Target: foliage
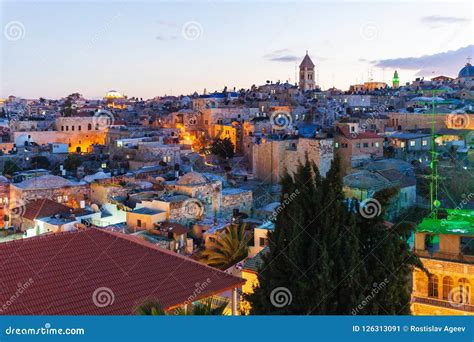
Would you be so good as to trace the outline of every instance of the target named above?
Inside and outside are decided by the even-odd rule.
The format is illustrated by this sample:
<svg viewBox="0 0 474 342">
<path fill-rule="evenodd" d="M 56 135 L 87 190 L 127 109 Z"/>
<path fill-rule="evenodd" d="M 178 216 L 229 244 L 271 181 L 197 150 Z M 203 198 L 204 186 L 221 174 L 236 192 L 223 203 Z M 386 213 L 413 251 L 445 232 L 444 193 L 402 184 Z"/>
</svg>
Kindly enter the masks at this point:
<svg viewBox="0 0 474 342">
<path fill-rule="evenodd" d="M 44 156 L 35 156 L 31 158 L 31 164 L 33 168 L 38 169 L 49 169 L 51 165 L 51 164 L 48 158 Z"/>
<path fill-rule="evenodd" d="M 80 157 L 74 154 L 69 154 L 67 158 L 65 159 L 64 164 L 64 168 L 68 171 L 75 171 L 82 163 L 82 161 Z"/>
<path fill-rule="evenodd" d="M 225 269 L 233 265 L 247 257 L 248 253 L 248 243 L 251 238 L 250 234 L 246 234 L 246 225 L 240 225 L 232 224 L 216 237 L 215 241 L 209 241 L 208 245 L 202 254 L 202 261 L 207 264 L 221 269 Z"/>
<path fill-rule="evenodd" d="M 243 296 L 250 303 L 252 314 L 320 314 L 324 315 L 359 314 L 398 314 L 408 313 L 410 301 L 409 276 L 413 266 L 420 265 L 406 242 L 410 229 L 403 225 L 390 228 L 384 221 L 384 209 L 394 192 L 378 193 L 375 198 L 381 203 L 381 208 L 375 217 L 366 218 L 357 212 L 348 210 L 342 189 L 342 182 L 339 162 L 336 158 L 325 178 L 322 179 L 316 166 L 306 161 L 305 165 L 300 165 L 293 176 L 285 175 L 282 180 L 282 202 L 292 194 L 299 194 L 280 210 L 275 222 L 275 231 L 269 234 L 269 251 L 261 257 L 263 261 L 258 274 L 258 285 L 252 294 Z M 272 304 L 272 291 L 284 287 L 291 293 L 291 300 L 284 306 Z M 377 295 L 372 293 L 377 285 Z"/>
<path fill-rule="evenodd" d="M 211 153 L 216 155 L 223 159 L 228 159 L 233 157 L 234 155 L 234 145 L 231 140 L 230 138 L 226 138 L 222 139 L 218 138 L 211 143 L 210 149 Z"/>
<path fill-rule="evenodd" d="M 3 175 L 8 175 L 12 176 L 15 172 L 21 171 L 21 169 L 14 161 L 8 160 L 4 162 Z"/>
<path fill-rule="evenodd" d="M 186 311 L 181 308 L 171 311 L 164 310 L 162 306 L 159 302 L 151 300 L 144 303 L 136 308 L 135 313 L 138 315 L 191 315 L 195 316 L 214 315 L 223 315 L 226 308 L 228 304 L 228 301 L 222 301 L 221 299 L 214 297 L 208 297 L 192 305 L 190 309 Z"/>
</svg>

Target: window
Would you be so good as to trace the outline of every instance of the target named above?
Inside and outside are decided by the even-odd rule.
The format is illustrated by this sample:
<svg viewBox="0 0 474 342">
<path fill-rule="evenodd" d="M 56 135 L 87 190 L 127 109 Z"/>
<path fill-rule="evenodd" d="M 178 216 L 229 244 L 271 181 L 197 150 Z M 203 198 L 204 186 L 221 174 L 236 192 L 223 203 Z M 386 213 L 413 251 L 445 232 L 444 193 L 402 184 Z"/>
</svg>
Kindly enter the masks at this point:
<svg viewBox="0 0 474 342">
<path fill-rule="evenodd" d="M 137 222 L 137 227 L 141 227 L 142 223 L 140 219 L 138 219 Z"/>
<path fill-rule="evenodd" d="M 452 291 L 453 285 L 453 281 L 451 277 L 447 276 L 443 278 L 443 299 L 445 300 L 449 300 L 451 289 Z"/>
<path fill-rule="evenodd" d="M 338 148 L 339 147 L 339 143 L 337 141 L 335 144 L 335 148 Z"/>
<path fill-rule="evenodd" d="M 378 142 L 376 142 L 375 145 L 376 148 L 379 148 L 380 147 L 380 143 Z"/>
<path fill-rule="evenodd" d="M 401 142 L 400 145 L 401 148 L 404 148 L 405 146 L 405 142 Z"/>
<path fill-rule="evenodd" d="M 367 143 L 363 143 L 363 147 L 366 148 L 370 147 L 369 146 L 369 144 Z"/>
<path fill-rule="evenodd" d="M 422 146 L 427 146 L 428 145 L 428 141 L 426 140 L 422 140 Z"/>
<path fill-rule="evenodd" d="M 62 202 L 62 196 L 58 196 L 57 198 L 57 202 L 60 203 Z"/>
<path fill-rule="evenodd" d="M 81 131 L 81 125 L 78 126 L 78 131 Z"/>
<path fill-rule="evenodd" d="M 68 195 L 64 195 L 63 197 L 63 201 L 66 202 L 68 201 Z"/>
<path fill-rule="evenodd" d="M 261 237 L 259 239 L 259 245 L 262 246 L 260 247 L 265 246 L 265 238 Z"/>
<path fill-rule="evenodd" d="M 71 128 L 72 132 L 73 131 L 75 130 L 75 126 L 73 125 Z"/>
<path fill-rule="evenodd" d="M 66 131 L 70 130 L 69 129 L 69 126 L 66 126 Z"/>
<path fill-rule="evenodd" d="M 415 140 L 411 140 L 410 142 L 410 146 L 412 147 L 416 146 L 416 141 Z"/>
<path fill-rule="evenodd" d="M 437 298 L 438 296 L 438 277 L 435 275 L 430 275 L 428 281 L 428 296 Z"/>
<path fill-rule="evenodd" d="M 92 131 L 92 126 L 89 122 L 88 127 L 89 132 L 91 129 Z"/>
<path fill-rule="evenodd" d="M 356 148 L 360 148 L 361 146 L 361 144 L 360 143 L 356 143 Z"/>
<path fill-rule="evenodd" d="M 64 126 L 61 126 L 61 131 L 64 131 Z"/>
</svg>

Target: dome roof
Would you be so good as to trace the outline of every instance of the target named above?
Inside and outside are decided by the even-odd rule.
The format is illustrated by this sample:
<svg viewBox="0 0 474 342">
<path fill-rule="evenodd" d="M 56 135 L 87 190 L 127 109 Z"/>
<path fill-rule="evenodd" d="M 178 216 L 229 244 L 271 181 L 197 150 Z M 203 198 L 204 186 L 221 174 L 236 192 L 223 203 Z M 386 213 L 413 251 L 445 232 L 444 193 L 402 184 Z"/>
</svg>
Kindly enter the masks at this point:
<svg viewBox="0 0 474 342">
<path fill-rule="evenodd" d="M 469 63 L 467 63 L 459 72 L 458 76 L 459 78 L 466 77 L 474 77 L 474 66 L 473 66 Z"/>
<path fill-rule="evenodd" d="M 118 92 L 114 90 L 110 90 L 110 91 L 106 93 L 105 97 L 108 98 L 121 98 L 124 96 Z"/>
<path fill-rule="evenodd" d="M 178 185 L 192 185 L 209 183 L 209 180 L 203 175 L 197 172 L 189 172 L 180 178 L 176 183 Z"/>
</svg>

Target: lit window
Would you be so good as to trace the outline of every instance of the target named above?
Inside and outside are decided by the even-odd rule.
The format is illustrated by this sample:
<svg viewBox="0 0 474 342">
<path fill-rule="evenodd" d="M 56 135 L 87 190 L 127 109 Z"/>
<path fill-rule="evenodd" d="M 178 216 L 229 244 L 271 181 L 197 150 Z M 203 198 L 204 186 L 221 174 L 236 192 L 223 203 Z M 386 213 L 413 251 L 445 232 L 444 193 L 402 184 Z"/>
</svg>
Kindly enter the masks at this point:
<svg viewBox="0 0 474 342">
<path fill-rule="evenodd" d="M 367 143 L 363 143 L 363 147 L 366 148 L 370 147 L 369 146 L 369 144 Z"/>
<path fill-rule="evenodd" d="M 404 148 L 405 146 L 405 142 L 401 142 L 400 144 L 401 148 Z"/>
<path fill-rule="evenodd" d="M 142 222 L 140 222 L 142 221 L 138 219 L 137 222 L 137 227 L 141 227 Z"/>
<path fill-rule="evenodd" d="M 416 146 L 416 141 L 412 140 L 411 142 L 410 140 L 410 146 L 412 147 Z"/>
<path fill-rule="evenodd" d="M 339 143 L 337 141 L 335 144 L 335 148 L 338 148 L 339 147 Z"/>
<path fill-rule="evenodd" d="M 380 146 L 379 142 L 376 142 L 375 144 L 375 148 L 376 146 L 377 148 Z"/>
<path fill-rule="evenodd" d="M 356 148 L 360 148 L 361 146 L 361 144 L 360 143 L 356 143 Z"/>
<path fill-rule="evenodd" d="M 430 277 L 429 275 L 428 288 L 428 296 L 437 298 L 438 296 L 438 277 L 435 275 L 431 275 Z"/>
<path fill-rule="evenodd" d="M 427 140 L 422 140 L 422 146 L 427 146 L 428 142 Z"/>
<path fill-rule="evenodd" d="M 62 196 L 58 196 L 57 198 L 57 202 L 60 203 L 62 202 Z"/>
</svg>

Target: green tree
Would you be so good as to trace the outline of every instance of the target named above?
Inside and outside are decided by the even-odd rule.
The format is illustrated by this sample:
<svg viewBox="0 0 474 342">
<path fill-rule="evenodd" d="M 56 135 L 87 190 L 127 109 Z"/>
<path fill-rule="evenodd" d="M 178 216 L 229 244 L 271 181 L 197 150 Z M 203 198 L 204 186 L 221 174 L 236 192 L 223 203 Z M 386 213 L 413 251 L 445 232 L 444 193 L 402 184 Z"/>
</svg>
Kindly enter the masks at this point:
<svg viewBox="0 0 474 342">
<path fill-rule="evenodd" d="M 181 308 L 171 311 L 166 311 L 159 302 L 151 300 L 137 307 L 135 311 L 137 315 L 201 315 L 223 315 L 226 308 L 229 302 L 215 297 L 208 297 L 196 303 L 187 311 L 186 311 Z"/>
<path fill-rule="evenodd" d="M 69 154 L 67 158 L 65 159 L 64 164 L 64 168 L 68 171 L 73 171 L 77 169 L 82 163 L 82 161 L 80 157 L 74 154 Z"/>
<path fill-rule="evenodd" d="M 322 180 L 315 165 L 308 162 L 299 166 L 297 171 L 293 176 L 285 175 L 282 180 L 282 205 L 276 219 L 274 232 L 269 234 L 269 251 L 261 257 L 263 261 L 258 274 L 259 286 L 255 288 L 253 294 L 244 295 L 244 299 L 251 303 L 251 314 L 322 314 L 326 315 L 341 314 L 384 314 L 407 313 L 403 309 L 409 307 L 409 274 L 417 259 L 410 251 L 406 241 L 408 229 L 404 226 L 389 229 L 383 219 L 383 208 L 373 218 L 362 216 L 360 207 L 356 212 L 349 210 L 343 193 L 339 162 L 336 158 L 325 178 Z M 285 305 L 277 305 L 275 291 L 284 287 L 292 295 Z M 393 193 L 383 193 L 376 195 L 381 207 L 386 206 Z M 382 285 L 374 296 L 374 284 Z M 293 197 L 292 201 L 284 200 Z M 297 196 L 290 195 L 298 192 Z"/>
<path fill-rule="evenodd" d="M 233 265 L 247 257 L 248 253 L 248 245 L 251 235 L 246 233 L 246 225 L 239 225 L 233 224 L 220 233 L 217 237 L 215 241 L 210 241 L 208 245 L 202 254 L 202 259 L 201 261 L 207 264 L 221 269 L 225 269 Z"/>
<path fill-rule="evenodd" d="M 16 172 L 21 171 L 21 169 L 14 161 L 8 160 L 4 163 L 3 174 L 3 175 L 7 175 L 11 176 Z"/>
<path fill-rule="evenodd" d="M 33 168 L 38 169 L 38 168 L 45 169 L 49 169 L 50 165 L 50 162 L 48 158 L 44 156 L 35 156 L 31 158 L 31 164 Z"/>
<path fill-rule="evenodd" d="M 216 138 L 212 143 L 210 147 L 210 152 L 218 156 L 223 159 L 228 159 L 233 157 L 234 155 L 234 145 L 231 140 L 230 138 L 223 138 L 225 139 Z"/>
</svg>

